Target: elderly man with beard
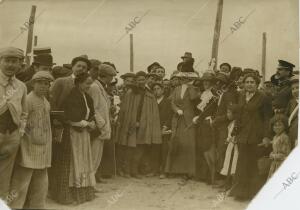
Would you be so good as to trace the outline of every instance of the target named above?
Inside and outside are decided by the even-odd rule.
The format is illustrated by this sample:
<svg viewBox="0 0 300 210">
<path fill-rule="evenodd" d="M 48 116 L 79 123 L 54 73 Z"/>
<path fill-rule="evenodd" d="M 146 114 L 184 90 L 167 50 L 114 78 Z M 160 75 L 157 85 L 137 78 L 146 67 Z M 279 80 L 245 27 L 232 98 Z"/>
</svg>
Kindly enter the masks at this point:
<svg viewBox="0 0 300 210">
<path fill-rule="evenodd" d="M 0 94 L 2 97 L 0 100 L 0 178 L 0 198 L 6 200 L 6 197 L 10 189 L 10 184 L 15 160 L 20 143 L 20 136 L 24 136 L 27 116 L 27 110 L 26 101 L 27 89 L 24 83 L 16 79 L 15 75 L 20 69 L 24 58 L 23 51 L 20 49 L 12 47 L 8 47 L 0 50 Z"/>
</svg>

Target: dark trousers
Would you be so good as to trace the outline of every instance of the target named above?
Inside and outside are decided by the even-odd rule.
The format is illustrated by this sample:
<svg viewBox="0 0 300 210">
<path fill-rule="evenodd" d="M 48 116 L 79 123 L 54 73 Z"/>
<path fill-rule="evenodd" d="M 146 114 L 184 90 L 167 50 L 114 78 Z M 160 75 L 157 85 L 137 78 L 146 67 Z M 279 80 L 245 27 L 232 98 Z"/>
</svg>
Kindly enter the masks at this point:
<svg viewBox="0 0 300 210">
<path fill-rule="evenodd" d="M 146 163 L 149 168 L 149 171 L 150 173 L 159 174 L 160 170 L 161 160 L 161 144 L 151 144 L 146 146 L 146 151 L 144 154 L 147 156 L 143 159 L 146 160 Z"/>
<path fill-rule="evenodd" d="M 163 136 L 162 141 L 161 147 L 160 164 L 160 173 L 164 173 L 165 171 L 166 165 L 169 149 L 169 143 L 170 137 L 168 134 L 167 136 Z"/>
<path fill-rule="evenodd" d="M 125 161 L 126 155 L 126 153 L 127 147 L 123 145 L 117 144 L 115 144 L 116 152 L 116 165 L 117 171 L 118 173 L 123 172 L 124 172 L 125 168 L 124 170 L 126 159 Z"/>
<path fill-rule="evenodd" d="M 139 174 L 139 170 L 138 169 L 145 151 L 145 149 L 146 145 L 140 144 L 142 145 L 138 145 L 135 147 L 130 147 L 126 146 L 125 156 L 124 161 L 125 159 L 124 166 L 124 171 L 126 174 L 130 174 L 135 175 Z"/>
</svg>

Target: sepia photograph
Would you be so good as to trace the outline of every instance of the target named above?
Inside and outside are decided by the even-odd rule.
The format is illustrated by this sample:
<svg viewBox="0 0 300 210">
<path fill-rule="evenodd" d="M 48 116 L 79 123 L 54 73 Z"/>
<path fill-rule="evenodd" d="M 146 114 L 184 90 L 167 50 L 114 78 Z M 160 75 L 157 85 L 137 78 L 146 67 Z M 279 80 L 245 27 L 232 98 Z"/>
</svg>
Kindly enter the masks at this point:
<svg viewBox="0 0 300 210">
<path fill-rule="evenodd" d="M 295 190 L 300 174 L 300 169 L 292 168 L 299 163 L 300 152 L 298 146 L 299 60 L 299 0 L 0 0 L 0 209 L 103 210 L 245 210 L 249 207 L 256 210 L 275 210 L 278 200 L 282 199 L 287 210 L 299 210 L 292 201 L 289 192 L 300 193 L 300 188 Z"/>
</svg>

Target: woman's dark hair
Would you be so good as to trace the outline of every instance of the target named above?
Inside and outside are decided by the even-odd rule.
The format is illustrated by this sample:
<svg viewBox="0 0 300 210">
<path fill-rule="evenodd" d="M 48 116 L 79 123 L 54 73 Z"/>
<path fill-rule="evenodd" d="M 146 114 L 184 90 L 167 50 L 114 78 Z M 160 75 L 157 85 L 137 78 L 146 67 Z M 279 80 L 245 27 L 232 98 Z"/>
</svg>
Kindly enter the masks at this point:
<svg viewBox="0 0 300 210">
<path fill-rule="evenodd" d="M 243 79 L 243 83 L 244 83 L 246 79 L 250 77 L 254 79 L 257 85 L 259 85 L 261 81 L 261 80 L 257 74 L 255 73 L 248 73 L 244 75 Z"/>
<path fill-rule="evenodd" d="M 270 123 L 271 130 L 273 131 L 273 127 L 276 122 L 282 122 L 284 126 L 286 132 L 288 129 L 288 119 L 284 114 L 280 113 L 278 114 L 276 114 L 271 118 Z"/>
<path fill-rule="evenodd" d="M 75 57 L 72 61 L 71 63 L 72 67 L 77 64 L 77 62 L 81 61 L 86 63 L 87 65 L 87 67 L 88 71 L 91 67 L 91 62 L 86 58 L 82 57 L 78 56 L 80 57 Z"/>
<path fill-rule="evenodd" d="M 86 72 L 83 72 L 77 75 L 76 76 L 74 82 L 75 86 L 76 86 L 86 81 L 87 79 L 88 78 L 92 76 L 90 74 Z"/>
</svg>

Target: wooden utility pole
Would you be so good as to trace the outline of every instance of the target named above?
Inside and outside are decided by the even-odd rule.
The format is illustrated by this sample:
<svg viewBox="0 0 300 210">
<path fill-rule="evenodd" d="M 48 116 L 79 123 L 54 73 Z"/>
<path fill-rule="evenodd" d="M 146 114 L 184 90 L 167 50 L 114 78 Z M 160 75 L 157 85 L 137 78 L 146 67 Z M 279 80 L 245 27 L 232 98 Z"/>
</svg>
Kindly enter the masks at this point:
<svg viewBox="0 0 300 210">
<path fill-rule="evenodd" d="M 264 32 L 262 38 L 262 65 L 261 70 L 262 68 L 262 82 L 265 82 L 265 75 L 266 71 L 265 73 L 266 61 L 266 40 L 267 42 L 266 38 L 267 40 L 266 36 L 266 32 Z"/>
<path fill-rule="evenodd" d="M 36 36 L 34 36 L 34 44 L 35 48 L 37 45 L 38 37 Z"/>
<path fill-rule="evenodd" d="M 133 45 L 133 34 L 130 34 L 130 72 L 134 72 L 134 60 Z"/>
<path fill-rule="evenodd" d="M 31 12 L 29 20 L 28 35 L 27 41 L 26 56 L 26 63 L 29 67 L 30 63 L 30 54 L 32 51 L 33 32 L 34 25 L 35 19 L 36 7 L 34 4 L 31 9 Z"/>
<path fill-rule="evenodd" d="M 215 63 L 214 70 L 216 70 L 218 58 L 218 52 L 219 42 L 221 26 L 222 17 L 223 5 L 223 0 L 219 0 L 218 5 L 216 18 L 214 32 L 213 42 L 212 46 L 212 50 L 211 59 L 214 58 L 215 58 Z"/>
</svg>

